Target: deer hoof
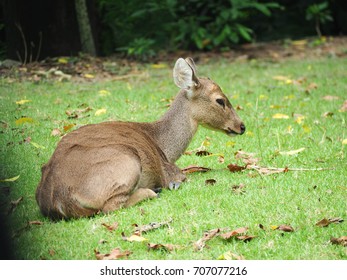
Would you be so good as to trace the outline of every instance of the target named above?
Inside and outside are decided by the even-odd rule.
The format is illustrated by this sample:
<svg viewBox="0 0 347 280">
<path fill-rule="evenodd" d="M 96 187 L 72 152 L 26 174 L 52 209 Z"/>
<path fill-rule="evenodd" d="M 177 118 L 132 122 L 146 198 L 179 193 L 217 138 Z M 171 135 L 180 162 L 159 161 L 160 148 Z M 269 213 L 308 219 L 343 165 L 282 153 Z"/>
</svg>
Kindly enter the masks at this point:
<svg viewBox="0 0 347 280">
<path fill-rule="evenodd" d="M 178 189 L 180 186 L 181 182 L 170 182 L 169 185 L 169 189 L 172 190 L 178 190 Z"/>
</svg>

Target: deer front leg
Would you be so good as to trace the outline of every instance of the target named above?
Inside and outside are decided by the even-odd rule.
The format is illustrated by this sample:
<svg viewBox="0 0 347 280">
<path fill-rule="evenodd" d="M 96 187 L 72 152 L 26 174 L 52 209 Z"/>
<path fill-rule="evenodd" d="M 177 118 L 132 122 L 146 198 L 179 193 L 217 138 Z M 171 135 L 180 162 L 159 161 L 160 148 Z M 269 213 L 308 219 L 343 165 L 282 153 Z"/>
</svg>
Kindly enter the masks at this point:
<svg viewBox="0 0 347 280">
<path fill-rule="evenodd" d="M 131 195 L 125 204 L 125 208 L 126 207 L 132 206 L 142 201 L 147 199 L 156 198 L 157 196 L 157 195 L 153 190 L 146 188 L 139 188 Z"/>
</svg>

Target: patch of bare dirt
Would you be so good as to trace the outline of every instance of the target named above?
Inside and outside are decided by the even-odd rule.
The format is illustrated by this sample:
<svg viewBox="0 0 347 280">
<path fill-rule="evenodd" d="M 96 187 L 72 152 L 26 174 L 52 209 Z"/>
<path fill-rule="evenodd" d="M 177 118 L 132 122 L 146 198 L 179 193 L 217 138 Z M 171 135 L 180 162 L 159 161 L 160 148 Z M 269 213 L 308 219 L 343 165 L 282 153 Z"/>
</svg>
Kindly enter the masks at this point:
<svg viewBox="0 0 347 280">
<path fill-rule="evenodd" d="M 39 82 L 44 80 L 63 81 L 71 80 L 79 82 L 94 82 L 104 80 L 125 80 L 135 77 L 146 77 L 146 72 L 143 63 L 117 55 L 110 57 L 93 57 L 82 55 L 78 57 L 66 57 L 48 58 L 42 61 L 23 65 L 17 61 L 7 60 L 0 62 L 0 76 L 5 77 L 8 82 L 22 81 L 25 80 L 35 82 Z M 347 57 L 347 37 L 329 37 L 320 39 L 314 38 L 292 41 L 280 41 L 268 42 L 245 44 L 224 52 L 219 51 L 203 52 L 178 51 L 173 53 L 163 52 L 159 53 L 153 60 L 149 62 L 154 68 L 164 68 L 171 64 L 179 57 L 185 57 L 189 56 L 194 57 L 195 62 L 202 61 L 205 63 L 209 61 L 222 58 L 233 62 L 237 61 L 264 60 L 276 63 L 284 60 L 293 59 L 311 59 L 323 57 Z"/>
</svg>

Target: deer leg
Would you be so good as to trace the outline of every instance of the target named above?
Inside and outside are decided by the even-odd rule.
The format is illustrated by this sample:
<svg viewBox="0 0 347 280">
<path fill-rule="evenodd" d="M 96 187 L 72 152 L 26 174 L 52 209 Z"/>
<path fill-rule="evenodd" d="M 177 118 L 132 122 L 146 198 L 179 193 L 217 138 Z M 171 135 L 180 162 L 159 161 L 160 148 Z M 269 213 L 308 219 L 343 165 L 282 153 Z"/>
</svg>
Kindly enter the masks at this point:
<svg viewBox="0 0 347 280">
<path fill-rule="evenodd" d="M 132 206 L 142 201 L 147 199 L 156 198 L 157 196 L 157 195 L 153 190 L 146 188 L 139 188 L 131 195 L 125 204 L 126 207 Z"/>
</svg>

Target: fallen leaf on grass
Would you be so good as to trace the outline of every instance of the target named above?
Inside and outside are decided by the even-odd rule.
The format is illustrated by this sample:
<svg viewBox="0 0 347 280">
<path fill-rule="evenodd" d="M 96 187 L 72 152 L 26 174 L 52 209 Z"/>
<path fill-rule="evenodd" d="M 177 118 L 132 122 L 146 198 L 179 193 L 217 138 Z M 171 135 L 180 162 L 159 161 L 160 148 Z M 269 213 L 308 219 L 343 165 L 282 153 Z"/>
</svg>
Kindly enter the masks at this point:
<svg viewBox="0 0 347 280">
<path fill-rule="evenodd" d="M 323 219 L 316 223 L 315 225 L 321 227 L 327 227 L 330 223 L 330 221 L 328 219 L 324 218 Z"/>
<path fill-rule="evenodd" d="M 245 260 L 244 256 L 240 255 L 237 255 L 231 252 L 232 251 L 228 251 L 224 253 L 217 258 L 217 260 Z"/>
<path fill-rule="evenodd" d="M 29 100 L 25 99 L 23 100 L 21 100 L 14 102 L 18 105 L 23 105 L 23 104 L 31 102 L 33 100 Z"/>
<path fill-rule="evenodd" d="M 234 164 L 230 164 L 227 166 L 230 172 L 240 172 L 246 169 L 246 166 L 241 166 Z"/>
<path fill-rule="evenodd" d="M 305 88 L 305 92 L 308 93 L 309 93 L 313 90 L 318 88 L 318 85 L 317 84 L 312 82 L 313 83 L 311 83 Z"/>
<path fill-rule="evenodd" d="M 140 235 L 143 233 L 145 233 L 152 230 L 157 229 L 164 226 L 168 226 L 172 221 L 172 219 L 170 219 L 170 220 L 162 222 L 153 222 L 145 225 L 141 225 L 133 224 L 134 227 L 135 225 L 135 229 L 134 234 L 136 235 Z"/>
<path fill-rule="evenodd" d="M 336 96 L 329 95 L 322 97 L 323 100 L 330 101 L 336 100 L 340 99 L 339 96 Z"/>
<path fill-rule="evenodd" d="M 19 180 L 20 175 L 18 175 L 16 176 L 11 178 L 1 179 L 0 182 L 13 182 L 17 180 L 18 178 Z"/>
<path fill-rule="evenodd" d="M 335 114 L 332 112 L 326 112 L 322 114 L 322 117 L 329 118 L 327 117 L 331 117 Z"/>
<path fill-rule="evenodd" d="M 173 251 L 173 250 L 181 248 L 182 247 L 178 245 L 168 244 L 162 244 L 148 243 L 147 246 L 148 250 L 158 250 Z"/>
<path fill-rule="evenodd" d="M 305 150 L 305 148 L 300 148 L 296 150 L 286 151 L 280 151 L 279 154 L 282 155 L 290 155 L 288 156 L 293 155 L 295 155 Z"/>
<path fill-rule="evenodd" d="M 289 119 L 289 116 L 284 114 L 278 113 L 276 114 L 275 114 L 271 117 L 274 119 Z"/>
<path fill-rule="evenodd" d="M 330 240 L 331 243 L 337 245 L 341 245 L 345 247 L 347 247 L 347 236 L 343 236 L 339 238 L 337 238 L 331 237 Z"/>
<path fill-rule="evenodd" d="M 304 120 L 306 117 L 304 115 L 300 114 L 295 114 L 293 115 L 294 119 L 294 123 L 295 122 L 298 124 L 302 124 Z"/>
<path fill-rule="evenodd" d="M 27 117 L 22 117 L 18 119 L 15 121 L 16 126 L 17 125 L 21 125 L 25 123 L 32 123 L 34 122 L 33 118 Z"/>
<path fill-rule="evenodd" d="M 12 213 L 14 211 L 21 201 L 23 201 L 23 196 L 19 197 L 17 200 L 11 201 L 10 202 L 10 206 L 7 213 L 8 214 Z"/>
<path fill-rule="evenodd" d="M 233 185 L 231 188 L 234 193 L 237 194 L 244 194 L 245 192 L 244 188 L 247 186 L 245 185 L 241 183 L 242 184 L 237 185 Z"/>
<path fill-rule="evenodd" d="M 41 225 L 45 224 L 41 221 L 35 220 L 34 221 L 30 221 L 29 220 L 28 225 Z"/>
<path fill-rule="evenodd" d="M 107 110 L 108 109 L 103 108 L 102 109 L 98 109 L 95 113 L 95 116 L 99 116 L 105 114 L 106 114 Z"/>
<path fill-rule="evenodd" d="M 197 166 L 192 165 L 182 169 L 182 171 L 185 175 L 186 174 L 197 172 L 206 172 L 212 170 L 209 168 L 198 166 Z"/>
<path fill-rule="evenodd" d="M 111 94 L 108 90 L 99 90 L 98 92 L 100 96 L 107 96 Z"/>
<path fill-rule="evenodd" d="M 265 230 L 265 227 L 261 224 L 258 225 L 260 229 Z"/>
<path fill-rule="evenodd" d="M 85 73 L 87 74 L 82 75 L 86 78 L 89 79 L 91 79 L 95 78 L 95 76 L 91 74 Z"/>
<path fill-rule="evenodd" d="M 346 112 L 347 110 L 347 100 L 345 100 L 342 106 L 339 110 L 339 112 Z"/>
<path fill-rule="evenodd" d="M 270 105 L 270 108 L 273 109 L 278 109 L 285 108 L 288 106 L 284 105 Z"/>
<path fill-rule="evenodd" d="M 111 225 L 104 223 L 100 224 L 103 226 L 109 231 L 112 232 L 117 229 L 119 225 L 118 222 L 116 222 Z"/>
<path fill-rule="evenodd" d="M 195 154 L 195 155 L 200 156 L 207 156 L 213 154 L 205 150 L 200 150 L 202 151 L 197 151 Z"/>
<path fill-rule="evenodd" d="M 236 236 L 236 238 L 245 242 L 247 242 L 251 240 L 257 236 L 243 235 L 239 235 L 241 236 Z"/>
<path fill-rule="evenodd" d="M 133 242 L 144 242 L 149 240 L 141 236 L 134 234 L 128 237 L 126 236 L 125 235 L 123 231 L 121 234 L 122 235 L 122 239 L 126 241 Z"/>
<path fill-rule="evenodd" d="M 127 250 L 125 251 L 121 251 L 120 248 L 114 248 L 110 253 L 102 254 L 96 249 L 94 249 L 95 256 L 97 260 L 116 260 L 124 257 L 128 257 L 132 252 Z"/>
<path fill-rule="evenodd" d="M 270 227 L 274 230 L 278 230 L 286 232 L 294 232 L 294 228 L 292 226 L 288 225 L 281 225 L 277 226 L 272 226 Z"/>
<path fill-rule="evenodd" d="M 243 228 L 239 228 L 229 232 L 218 235 L 223 239 L 226 240 L 228 240 L 233 237 L 246 232 L 248 229 L 248 227 L 241 227 Z"/>
<path fill-rule="evenodd" d="M 90 108 L 92 107 L 87 106 L 87 107 L 80 109 L 73 110 L 71 111 L 69 110 L 65 111 L 65 113 L 68 117 L 68 119 L 78 119 L 87 117 L 90 115 L 84 115 L 88 112 L 94 109 Z M 84 104 L 83 104 L 81 105 L 86 105 Z"/>
<path fill-rule="evenodd" d="M 255 158 L 255 153 L 251 153 L 240 150 L 239 150 L 233 155 L 235 155 L 235 159 L 240 159 L 246 164 L 257 164 L 260 160 L 259 158 Z"/>
<path fill-rule="evenodd" d="M 319 227 L 326 227 L 330 225 L 332 223 L 342 223 L 344 220 L 338 217 L 334 218 L 328 218 L 330 219 L 324 218 L 316 223 L 315 225 Z"/>
<path fill-rule="evenodd" d="M 76 125 L 74 124 L 69 124 L 63 127 L 64 131 L 65 132 L 69 131 L 71 129 Z"/>
<path fill-rule="evenodd" d="M 216 181 L 215 179 L 208 179 L 206 180 L 205 181 L 205 185 L 213 185 L 217 182 Z"/>
<path fill-rule="evenodd" d="M 40 149 L 46 149 L 46 147 L 39 144 L 35 142 L 31 141 L 30 140 L 30 144 L 34 146 L 35 148 Z"/>
<path fill-rule="evenodd" d="M 61 129 L 56 128 L 52 130 L 51 135 L 52 136 L 61 136 L 62 134 L 60 130 Z"/>
<path fill-rule="evenodd" d="M 203 237 L 193 244 L 194 248 L 196 251 L 201 250 L 206 246 L 206 242 L 219 235 L 220 230 L 218 227 L 217 229 L 213 229 L 208 231 L 204 233 Z"/>
</svg>

